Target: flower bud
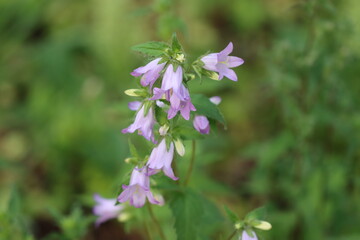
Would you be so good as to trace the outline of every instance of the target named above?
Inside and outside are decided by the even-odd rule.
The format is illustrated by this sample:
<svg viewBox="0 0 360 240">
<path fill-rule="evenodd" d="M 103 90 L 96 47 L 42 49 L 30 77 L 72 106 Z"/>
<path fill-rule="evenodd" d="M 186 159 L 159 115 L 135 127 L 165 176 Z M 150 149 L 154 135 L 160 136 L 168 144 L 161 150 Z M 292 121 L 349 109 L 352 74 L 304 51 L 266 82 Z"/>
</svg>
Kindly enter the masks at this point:
<svg viewBox="0 0 360 240">
<path fill-rule="evenodd" d="M 129 96 L 136 97 L 142 96 L 143 95 L 143 91 L 140 89 L 129 89 L 125 91 L 125 94 Z"/>
<path fill-rule="evenodd" d="M 210 74 L 209 73 L 209 78 L 214 80 L 218 80 L 216 81 L 220 80 L 219 77 L 219 75 L 217 73 L 213 72 Z"/>
<path fill-rule="evenodd" d="M 159 132 L 161 136 L 165 136 L 169 129 L 169 126 L 166 124 L 164 125 L 159 128 Z"/>
<path fill-rule="evenodd" d="M 125 213 L 120 214 L 117 219 L 118 219 L 119 222 L 124 222 L 128 221 L 131 217 L 131 214 L 125 212 Z"/>
<path fill-rule="evenodd" d="M 181 156 L 184 156 L 185 152 L 185 148 L 181 140 L 181 138 L 180 140 L 179 138 L 174 141 L 174 142 L 177 153 Z"/>
<path fill-rule="evenodd" d="M 263 230 L 269 230 L 273 227 L 272 226 L 269 222 L 264 221 L 260 221 L 252 225 L 255 226 L 253 227 Z"/>
</svg>

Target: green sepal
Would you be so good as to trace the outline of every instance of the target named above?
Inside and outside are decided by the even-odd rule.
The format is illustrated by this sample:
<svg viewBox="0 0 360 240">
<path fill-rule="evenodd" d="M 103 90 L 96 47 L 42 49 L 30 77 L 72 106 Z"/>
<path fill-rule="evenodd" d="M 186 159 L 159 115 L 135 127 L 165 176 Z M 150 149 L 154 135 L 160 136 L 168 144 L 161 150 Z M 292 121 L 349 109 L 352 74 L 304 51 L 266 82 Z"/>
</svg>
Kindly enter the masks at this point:
<svg viewBox="0 0 360 240">
<path fill-rule="evenodd" d="M 235 224 L 239 222 L 240 222 L 240 220 L 236 214 L 232 211 L 225 205 L 224 204 L 224 209 L 229 219 Z"/>
<path fill-rule="evenodd" d="M 172 44 L 171 42 L 172 49 L 174 53 L 180 52 L 182 49 L 182 47 L 177 38 L 177 37 L 176 33 L 173 33 L 172 38 Z"/>
</svg>

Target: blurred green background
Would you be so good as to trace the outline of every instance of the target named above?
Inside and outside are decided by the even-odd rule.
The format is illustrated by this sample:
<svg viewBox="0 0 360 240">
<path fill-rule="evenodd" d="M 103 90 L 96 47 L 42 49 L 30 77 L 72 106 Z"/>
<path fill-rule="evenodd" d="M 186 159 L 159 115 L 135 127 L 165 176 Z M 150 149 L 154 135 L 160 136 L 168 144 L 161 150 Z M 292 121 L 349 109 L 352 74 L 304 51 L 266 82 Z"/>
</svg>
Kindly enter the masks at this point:
<svg viewBox="0 0 360 240">
<path fill-rule="evenodd" d="M 0 0 L 0 239 L 55 239 L 57 233 L 63 233 L 71 239 L 144 239 L 135 227 L 124 233 L 124 224 L 111 221 L 97 229 L 93 228 L 91 210 L 93 193 L 97 192 L 106 197 L 116 198 L 124 175 L 132 168 L 122 161 L 129 156 L 128 135 L 122 135 L 120 130 L 128 126 L 133 115 L 127 108 L 127 102 L 132 100 L 122 92 L 136 85 L 129 72 L 145 63 L 143 56 L 129 50 L 132 45 L 155 40 L 166 41 L 176 31 L 190 58 L 195 58 L 208 51 L 221 51 L 231 40 L 234 44 L 233 55 L 242 57 L 246 63 L 236 70 L 239 80 L 236 84 L 230 80 L 197 82 L 190 83 L 192 91 L 212 96 L 217 95 L 223 98 L 220 108 L 228 122 L 227 131 L 221 127 L 199 145 L 192 186 L 221 206 L 225 204 L 242 216 L 254 208 L 266 204 L 268 208 L 268 220 L 274 228 L 263 236 L 267 239 L 360 240 L 360 97 L 360 14 L 360 1 L 302 0 L 177 0 Z M 142 138 L 130 136 L 135 145 L 147 153 L 150 149 Z M 185 166 L 188 160 L 188 154 L 182 159 L 177 159 Z"/>
</svg>

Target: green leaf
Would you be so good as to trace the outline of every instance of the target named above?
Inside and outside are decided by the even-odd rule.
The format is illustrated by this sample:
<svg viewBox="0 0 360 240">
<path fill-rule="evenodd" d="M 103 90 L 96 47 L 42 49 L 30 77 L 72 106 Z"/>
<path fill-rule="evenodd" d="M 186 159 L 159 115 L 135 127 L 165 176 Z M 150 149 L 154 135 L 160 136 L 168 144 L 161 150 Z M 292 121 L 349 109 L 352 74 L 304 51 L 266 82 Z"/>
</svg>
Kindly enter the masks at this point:
<svg viewBox="0 0 360 240">
<path fill-rule="evenodd" d="M 177 37 L 176 33 L 173 33 L 172 38 L 172 48 L 173 52 L 176 52 L 174 53 L 181 51 L 182 49 L 182 47 L 179 42 L 177 38 Z"/>
<path fill-rule="evenodd" d="M 257 208 L 246 215 L 245 220 L 245 221 L 250 222 L 254 221 L 255 220 L 264 220 L 266 216 L 266 208 L 264 207 L 261 207 Z"/>
<path fill-rule="evenodd" d="M 236 214 L 232 211 L 225 205 L 224 204 L 224 209 L 226 212 L 228 217 L 234 224 L 240 221 L 240 220 Z"/>
<path fill-rule="evenodd" d="M 196 240 L 198 236 L 198 226 L 201 222 L 202 217 L 204 212 L 202 203 L 201 198 L 189 191 L 185 191 L 187 192 L 174 193 L 173 198 L 170 202 L 170 207 L 175 219 L 175 228 L 177 236 L 177 240 Z"/>
<path fill-rule="evenodd" d="M 174 136 L 178 136 L 182 138 L 184 140 L 190 140 L 203 139 L 204 137 L 204 136 L 195 130 L 193 126 L 187 125 L 179 125 L 173 129 L 173 134 Z"/>
<path fill-rule="evenodd" d="M 204 115 L 208 117 L 218 121 L 224 125 L 225 126 L 226 126 L 226 122 L 222 114 L 216 105 L 211 102 L 206 96 L 199 94 L 193 94 L 191 98 L 194 105 L 196 109 L 196 113 L 200 115 Z"/>
<path fill-rule="evenodd" d="M 167 44 L 163 42 L 149 42 L 137 45 L 136 45 L 131 48 L 132 50 L 140 52 L 148 55 L 151 56 L 157 57 L 163 54 L 166 49 L 169 48 L 168 44 Z"/>
<path fill-rule="evenodd" d="M 163 108 L 156 106 L 155 107 L 155 117 L 157 121 L 160 125 L 161 126 L 169 123 L 167 116 L 167 114 L 164 110 Z"/>
<path fill-rule="evenodd" d="M 128 141 L 130 152 L 132 156 L 138 159 L 140 158 L 135 146 L 131 141 L 130 138 Z"/>
</svg>

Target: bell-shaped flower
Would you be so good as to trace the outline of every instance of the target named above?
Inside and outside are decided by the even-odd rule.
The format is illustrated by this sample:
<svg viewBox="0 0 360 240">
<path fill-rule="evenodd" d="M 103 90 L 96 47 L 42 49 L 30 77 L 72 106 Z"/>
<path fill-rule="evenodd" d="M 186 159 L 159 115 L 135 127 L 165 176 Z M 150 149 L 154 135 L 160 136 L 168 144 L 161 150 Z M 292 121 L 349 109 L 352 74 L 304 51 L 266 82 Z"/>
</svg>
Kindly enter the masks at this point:
<svg viewBox="0 0 360 240">
<path fill-rule="evenodd" d="M 252 236 L 251 236 L 244 230 L 243 229 L 242 235 L 240 239 L 241 240 L 258 240 L 256 233 L 253 231 L 251 231 Z"/>
<path fill-rule="evenodd" d="M 218 53 L 212 53 L 201 58 L 201 60 L 204 64 L 203 68 L 204 68 L 211 71 L 218 72 L 219 76 L 219 80 L 221 80 L 224 76 L 230 79 L 230 80 L 237 81 L 237 76 L 235 72 L 231 69 L 229 68 L 233 68 L 242 65 L 244 62 L 244 60 L 238 57 L 233 56 L 229 56 L 229 55 L 233 50 L 233 45 L 231 41 L 226 48 L 222 51 Z"/>
<path fill-rule="evenodd" d="M 155 120 L 153 107 L 150 107 L 148 111 L 145 116 L 145 104 L 143 104 L 139 111 L 137 113 L 134 121 L 129 127 L 122 130 L 122 133 L 132 133 L 138 130 L 138 134 L 144 136 L 146 139 L 155 143 L 154 135 L 153 131 L 153 127 L 155 123 Z"/>
<path fill-rule="evenodd" d="M 171 141 L 169 149 L 167 149 L 165 138 L 164 138 L 157 147 L 155 147 L 152 151 L 148 160 L 147 165 L 151 170 L 161 170 L 163 171 L 165 175 L 174 180 L 178 180 L 179 179 L 175 176 L 171 166 L 173 158 L 174 152 L 174 145 Z"/>
<path fill-rule="evenodd" d="M 136 77 L 143 75 L 140 81 L 140 82 L 142 86 L 146 86 L 150 85 L 150 89 L 152 86 L 159 77 L 161 72 L 163 69 L 165 65 L 165 63 L 159 63 L 161 59 L 162 58 L 158 58 L 150 62 L 146 65 L 138 68 L 134 70 L 131 74 L 132 75 Z"/>
<path fill-rule="evenodd" d="M 154 204 L 163 205 L 161 199 L 158 200 L 155 198 L 150 190 L 150 182 L 148 169 L 147 167 L 139 168 L 135 167 L 132 172 L 129 185 L 122 185 L 123 191 L 119 196 L 117 200 L 122 203 L 129 201 L 129 204 L 137 208 L 142 207 L 145 203 L 146 197 L 150 203 Z"/>
<path fill-rule="evenodd" d="M 115 205 L 117 201 L 115 200 L 117 199 L 108 199 L 104 198 L 97 194 L 94 195 L 94 200 L 96 201 L 96 205 L 93 207 L 93 211 L 94 215 L 98 216 L 97 221 L 96 219 L 95 225 L 98 226 L 104 222 L 109 220 L 115 218 L 119 217 L 124 208 L 125 207 L 121 204 Z"/>
<path fill-rule="evenodd" d="M 209 121 L 206 116 L 200 115 L 196 115 L 193 121 L 193 125 L 196 130 L 202 134 L 209 134 L 210 130 L 210 126 Z"/>
<path fill-rule="evenodd" d="M 170 102 L 170 108 L 168 112 L 168 119 L 171 119 L 176 116 L 176 115 L 180 110 L 180 112 L 182 116 L 185 120 L 189 120 L 190 118 L 190 112 L 192 111 L 196 111 L 196 107 L 192 104 L 189 92 L 187 88 L 182 84 L 181 85 L 180 90 L 176 93 L 174 92 L 171 96 L 169 100 Z"/>
<path fill-rule="evenodd" d="M 171 89 L 173 90 L 173 92 L 178 94 L 181 95 L 179 91 L 182 89 L 180 89 L 181 87 L 183 78 L 182 74 L 183 75 L 182 67 L 180 66 L 178 66 L 175 72 L 172 64 L 169 64 L 164 74 L 162 81 L 161 90 L 163 91 L 167 91 Z"/>
</svg>

